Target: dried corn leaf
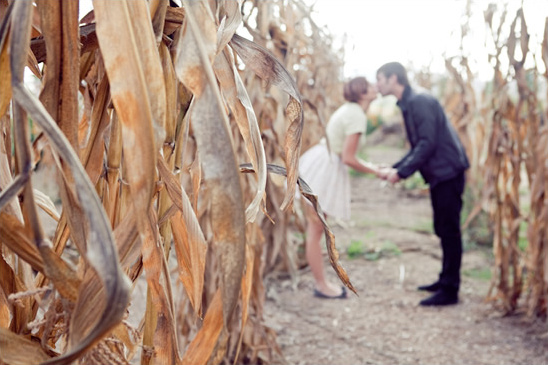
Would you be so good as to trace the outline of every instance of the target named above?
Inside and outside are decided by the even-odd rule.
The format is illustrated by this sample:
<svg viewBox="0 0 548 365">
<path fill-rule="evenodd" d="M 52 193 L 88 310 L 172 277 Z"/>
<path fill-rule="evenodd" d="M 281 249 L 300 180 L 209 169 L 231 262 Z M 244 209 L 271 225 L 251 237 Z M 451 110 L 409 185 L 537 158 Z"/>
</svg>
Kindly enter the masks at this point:
<svg viewBox="0 0 548 365">
<path fill-rule="evenodd" d="M 8 34 L 7 30 L 9 26 L 9 23 L 10 15 L 12 11 L 12 6 L 10 6 L 10 3 L 6 0 L 1 0 L 0 3 L 0 45 L 3 45 L 6 37 L 8 36 Z"/>
<path fill-rule="evenodd" d="M 159 53 L 161 61 L 165 84 L 166 94 L 166 121 L 165 130 L 166 134 L 164 144 L 164 159 L 172 164 L 176 162 L 173 158 L 174 146 L 176 138 L 177 120 L 177 78 L 170 53 L 168 47 L 162 42 L 159 47 Z"/>
<path fill-rule="evenodd" d="M 206 365 L 212 354 L 220 334 L 223 327 L 223 305 L 221 295 L 221 291 L 217 290 L 208 308 L 202 327 L 197 334 L 189 346 L 183 358 L 182 365 Z"/>
<path fill-rule="evenodd" d="M 22 189 L 25 177 L 21 176 L 17 176 L 15 181 L 12 179 L 10 162 L 11 146 L 5 144 L 10 140 L 5 138 L 1 138 L 0 143 L 0 208 L 6 212 L 15 216 L 22 222 L 23 218 L 20 206 L 18 200 L 16 197 L 17 193 Z M 8 131 L 1 131 L 0 134 L 4 136 L 10 132 Z"/>
<path fill-rule="evenodd" d="M 237 362 L 241 348 L 243 338 L 248 318 L 251 294 L 251 290 L 253 286 L 255 254 L 254 247 L 249 243 L 246 247 L 246 270 L 242 280 L 242 312 L 241 327 L 242 329 L 239 337 L 237 350 L 234 359 L 235 363 Z M 256 236 L 258 227 L 257 225 L 248 225 L 248 231 L 250 236 Z M 246 241 L 251 242 L 256 242 L 255 237 L 251 237 Z"/>
<path fill-rule="evenodd" d="M 236 1 L 225 1 L 218 4 L 221 6 L 220 12 L 222 13 L 222 17 L 217 33 L 217 52 L 219 53 L 223 51 L 232 38 L 238 28 L 242 22 L 242 17 L 241 8 L 242 0 L 238 0 Z"/>
<path fill-rule="evenodd" d="M 243 83 L 235 67 L 232 55 L 228 49 L 217 55 L 214 65 L 214 69 L 221 86 L 224 97 L 233 114 L 245 143 L 247 153 L 251 160 L 254 170 L 258 172 L 258 184 L 257 191 L 253 200 L 246 210 L 246 221 L 250 223 L 254 221 L 259 210 L 260 201 L 264 201 L 267 176 L 266 165 L 266 159 L 260 131 L 253 107 Z"/>
<path fill-rule="evenodd" d="M 288 172 L 287 191 L 282 205 L 282 209 L 291 209 L 296 190 L 296 185 L 298 177 L 298 161 L 300 154 L 301 139 L 304 120 L 301 98 L 298 88 L 294 80 L 288 72 L 278 60 L 267 50 L 260 46 L 236 34 L 235 34 L 230 43 L 234 49 L 242 59 L 245 64 L 261 78 L 268 82 L 278 86 L 285 92 L 290 95 L 290 99 L 286 109 L 286 113 L 290 123 L 286 133 L 284 146 L 286 167 Z"/>
<path fill-rule="evenodd" d="M 124 218 L 117 226 L 114 232 L 114 235 L 120 257 L 121 266 L 125 270 L 136 261 L 140 254 L 141 247 L 137 228 L 136 215 L 129 213 Z"/>
<path fill-rule="evenodd" d="M 44 266 L 42 258 L 37 248 L 34 244 L 29 232 L 25 228 L 21 222 L 15 217 L 4 212 L 0 212 L 0 242 L 5 245 L 18 255 L 22 259 L 31 265 L 33 269 L 43 273 L 44 269 Z"/>
<path fill-rule="evenodd" d="M 0 286 L 5 296 L 12 302 L 9 320 L 9 329 L 15 333 L 21 333 L 27 330 L 27 324 L 31 318 L 32 314 L 32 305 L 33 301 L 27 290 L 29 287 L 24 281 L 23 263 L 19 258 L 12 260 L 9 264 L 4 257 L 4 255 L 0 255 Z"/>
<path fill-rule="evenodd" d="M 139 342 L 140 338 L 140 334 L 138 330 L 132 327 L 127 321 L 123 321 L 122 323 L 115 327 L 112 333 L 113 337 L 118 340 L 122 342 L 128 355 L 124 357 L 129 360 L 133 359 L 135 353 L 138 349 L 140 344 Z"/>
<path fill-rule="evenodd" d="M 191 203 L 196 215 L 199 216 L 198 212 L 198 208 L 199 192 L 201 186 L 202 180 L 202 170 L 199 156 L 196 152 L 194 159 L 189 167 L 189 172 L 191 179 L 192 199 Z"/>
<path fill-rule="evenodd" d="M 159 43 L 162 41 L 163 31 L 167 9 L 169 4 L 169 0 L 150 0 L 149 3 L 149 9 L 151 14 L 153 31 L 154 33 L 156 42 Z"/>
<path fill-rule="evenodd" d="M 177 80 L 169 51 L 166 45 L 162 42 L 159 46 L 159 54 L 161 62 L 166 91 L 166 110 L 165 137 L 161 153 L 165 160 L 172 172 L 175 164 L 174 153 L 176 139 L 177 117 Z M 165 246 L 164 250 L 167 257 L 171 249 L 172 235 L 172 231 L 170 225 L 164 221 L 165 214 L 171 209 L 172 203 L 165 188 L 159 191 L 157 207 L 158 216 L 161 217 L 159 231 Z"/>
<path fill-rule="evenodd" d="M 144 0 L 127 1 L 123 0 L 113 2 L 102 0 L 98 0 L 93 3 L 97 24 L 97 34 L 110 84 L 112 99 L 118 117 L 123 126 L 122 130 L 125 158 L 130 166 L 139 166 L 139 168 L 127 169 L 125 177 L 129 184 L 135 211 L 146 212 L 152 196 L 155 171 L 155 145 L 153 120 L 157 121 L 163 129 L 165 113 L 165 91 L 160 62 L 154 39 L 147 6 Z"/>
<path fill-rule="evenodd" d="M 39 343 L 31 340 L 24 336 L 16 334 L 4 328 L 0 328 L 0 360 L 7 365 L 30 365 L 42 363 L 50 358 L 42 349 Z"/>
<path fill-rule="evenodd" d="M 2 285 L 0 285 L 0 328 L 9 328 L 10 323 L 11 319 L 11 306 L 8 301 L 6 293 L 5 293 Z M 1 262 L 0 265 L 4 265 Z M 1 355 L 0 358 L 1 360 Z"/>
<path fill-rule="evenodd" d="M 96 184 L 100 176 L 103 172 L 103 156 L 105 148 L 104 143 L 104 133 L 110 122 L 110 117 L 107 109 L 110 103 L 109 82 L 108 77 L 103 77 L 98 86 L 93 105 L 90 121 L 91 124 L 86 144 L 81 154 L 81 160 L 85 167 L 92 184 Z"/>
<path fill-rule="evenodd" d="M 150 293 L 150 297 L 153 307 L 149 307 L 147 302 L 147 316 L 151 310 L 158 315 L 158 319 L 151 322 L 156 324 L 153 330 L 154 361 L 159 363 L 174 364 L 180 362 L 180 357 L 174 318 L 174 312 L 170 278 L 166 260 L 162 246 L 158 244 L 159 240 L 158 223 L 154 213 L 150 209 L 149 214 L 149 222 L 147 227 L 144 228 L 150 232 L 145 233 L 145 237 L 154 239 L 146 239 L 143 243 L 142 251 L 143 259 L 143 264 Z M 145 332 L 145 336 L 150 335 Z"/>
<path fill-rule="evenodd" d="M 35 201 L 38 206 L 52 218 L 56 221 L 59 221 L 60 217 L 60 215 L 57 210 L 57 209 L 49 196 L 36 189 L 34 189 L 34 191 Z"/>
<path fill-rule="evenodd" d="M 122 125 L 122 135 L 124 155 L 124 166 L 139 166 L 139 168 L 125 168 L 123 174 L 129 184 L 130 200 L 123 196 L 121 201 L 127 201 L 136 213 L 136 221 L 143 248 L 149 247 L 143 254 L 150 269 L 154 251 L 149 250 L 158 243 L 156 232 L 152 229 L 149 215 L 150 203 L 154 192 L 155 162 L 156 151 L 163 141 L 166 102 L 164 78 L 146 1 L 95 1 L 94 7 L 97 24 L 97 35 L 110 85 L 112 100 L 118 117 Z M 156 325 L 151 321 L 154 308 L 151 307 L 152 301 L 162 304 L 158 309 L 162 316 L 172 317 L 166 311 L 170 304 L 165 291 L 170 291 L 169 284 L 156 283 L 147 302 L 147 317 L 143 345 L 159 345 L 158 352 L 159 360 L 175 359 L 176 355 L 167 353 L 173 327 L 173 321 L 158 322 L 158 332 L 154 333 Z M 149 285 L 155 276 L 147 271 L 147 277 Z M 124 214 L 125 207 L 119 207 Z M 133 76 L 127 78 L 128 73 Z"/>
<path fill-rule="evenodd" d="M 75 269 L 55 253 L 52 249 L 48 240 L 46 243 L 39 246 L 39 251 L 42 257 L 44 264 L 45 275 L 53 284 L 61 296 L 67 299 L 71 302 L 76 302 L 78 298 L 78 292 L 80 280 Z"/>
<path fill-rule="evenodd" d="M 184 9 L 180 8 L 168 7 L 166 13 L 164 27 L 164 34 L 169 36 L 173 34 L 177 30 L 181 27 L 184 19 Z"/>
<path fill-rule="evenodd" d="M 122 127 L 114 110 L 111 119 L 109 140 L 106 163 L 107 167 L 107 192 L 103 195 L 105 209 L 110 219 L 112 227 L 117 227 L 119 222 L 120 204 L 120 197 L 121 193 L 120 189 L 120 168 L 122 157 Z M 120 243 L 117 239 L 116 242 Z"/>
<path fill-rule="evenodd" d="M 0 44 L 0 90 L 3 90 L 0 94 L 0 118 L 4 115 L 8 109 L 10 102 L 12 94 L 11 89 L 11 76 L 8 51 L 8 44 L 10 43 L 3 40 L 7 39 L 9 33 L 7 29 L 7 21 L 5 24 L 4 21 L 0 27 L 0 37 L 2 37 Z"/>
<path fill-rule="evenodd" d="M 184 5 L 186 10 L 187 30 L 182 33 L 177 54 L 176 70 L 179 78 L 194 94 L 196 99 L 191 110 L 191 119 L 204 172 L 204 179 L 210 192 L 211 206 L 211 218 L 214 236 L 214 248 L 219 260 L 221 272 L 221 283 L 223 310 L 223 317 L 225 325 L 229 322 L 239 297 L 241 280 L 245 258 L 245 220 L 242 194 L 233 147 L 228 128 L 228 122 L 213 73 L 211 62 L 216 47 L 215 26 L 206 1 L 185 1 Z M 201 24 L 201 30 L 197 27 Z"/>
<path fill-rule="evenodd" d="M 204 279 L 205 259 L 207 249 L 207 245 L 197 218 L 186 193 L 181 187 L 180 183 L 169 171 L 163 161 L 159 158 L 158 165 L 159 175 L 166 185 L 166 189 L 171 199 L 179 211 L 171 219 L 171 225 L 175 243 L 175 247 L 179 269 L 179 276 L 189 297 L 194 310 L 201 315 L 201 305 Z"/>
</svg>

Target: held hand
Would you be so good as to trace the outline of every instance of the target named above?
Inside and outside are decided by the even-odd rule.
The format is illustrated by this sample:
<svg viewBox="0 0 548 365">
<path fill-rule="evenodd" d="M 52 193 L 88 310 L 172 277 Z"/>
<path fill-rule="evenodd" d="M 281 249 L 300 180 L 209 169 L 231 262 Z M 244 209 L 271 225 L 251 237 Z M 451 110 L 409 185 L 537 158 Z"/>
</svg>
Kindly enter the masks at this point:
<svg viewBox="0 0 548 365">
<path fill-rule="evenodd" d="M 394 184 L 400 180 L 400 178 L 398 174 L 396 169 L 390 169 L 392 170 L 388 175 L 386 179 L 388 181 L 393 184 Z"/>
<path fill-rule="evenodd" d="M 380 179 L 386 180 L 392 171 L 394 169 L 387 167 L 380 167 L 377 172 L 377 177 L 382 178 Z"/>
</svg>

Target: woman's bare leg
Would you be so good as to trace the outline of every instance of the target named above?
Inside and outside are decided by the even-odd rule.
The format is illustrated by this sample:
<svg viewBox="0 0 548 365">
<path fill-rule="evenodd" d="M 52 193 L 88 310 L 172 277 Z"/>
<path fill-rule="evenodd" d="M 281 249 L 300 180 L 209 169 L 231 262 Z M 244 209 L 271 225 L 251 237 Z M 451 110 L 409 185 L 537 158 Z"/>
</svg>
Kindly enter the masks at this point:
<svg viewBox="0 0 548 365">
<path fill-rule="evenodd" d="M 337 296 L 341 294 L 342 290 L 340 285 L 336 285 L 328 282 L 326 278 L 323 258 L 321 246 L 321 240 L 324 232 L 321 222 L 311 207 L 307 207 L 306 249 L 306 258 L 311 270 L 316 283 L 316 288 L 322 293 L 328 296 Z"/>
</svg>

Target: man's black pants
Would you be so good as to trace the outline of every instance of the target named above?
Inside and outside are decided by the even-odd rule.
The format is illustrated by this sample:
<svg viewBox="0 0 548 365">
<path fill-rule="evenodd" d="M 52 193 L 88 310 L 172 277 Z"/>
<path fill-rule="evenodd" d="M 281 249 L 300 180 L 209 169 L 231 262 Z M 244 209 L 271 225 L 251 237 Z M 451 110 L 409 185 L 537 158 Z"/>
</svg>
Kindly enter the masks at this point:
<svg viewBox="0 0 548 365">
<path fill-rule="evenodd" d="M 464 171 L 456 177 L 438 184 L 431 188 L 430 193 L 433 212 L 435 234 L 440 238 L 442 250 L 442 269 L 439 277 L 439 281 L 443 289 L 455 292 L 458 292 L 460 284 L 460 270 L 463 252 L 460 225 L 460 215 L 462 207 L 462 196 L 464 191 L 465 181 Z"/>
</svg>

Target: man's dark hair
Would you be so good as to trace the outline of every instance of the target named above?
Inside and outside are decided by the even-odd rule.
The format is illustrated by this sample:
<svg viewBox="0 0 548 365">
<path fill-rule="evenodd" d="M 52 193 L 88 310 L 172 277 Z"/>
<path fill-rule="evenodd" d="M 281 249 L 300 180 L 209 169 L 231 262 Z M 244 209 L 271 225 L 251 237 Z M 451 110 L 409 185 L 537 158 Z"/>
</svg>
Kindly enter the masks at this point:
<svg viewBox="0 0 548 365">
<path fill-rule="evenodd" d="M 389 62 L 380 67 L 377 72 L 377 75 L 381 73 L 387 78 L 395 74 L 397 78 L 398 83 L 403 86 L 409 86 L 409 83 L 406 70 L 402 64 L 398 62 Z"/>
</svg>

